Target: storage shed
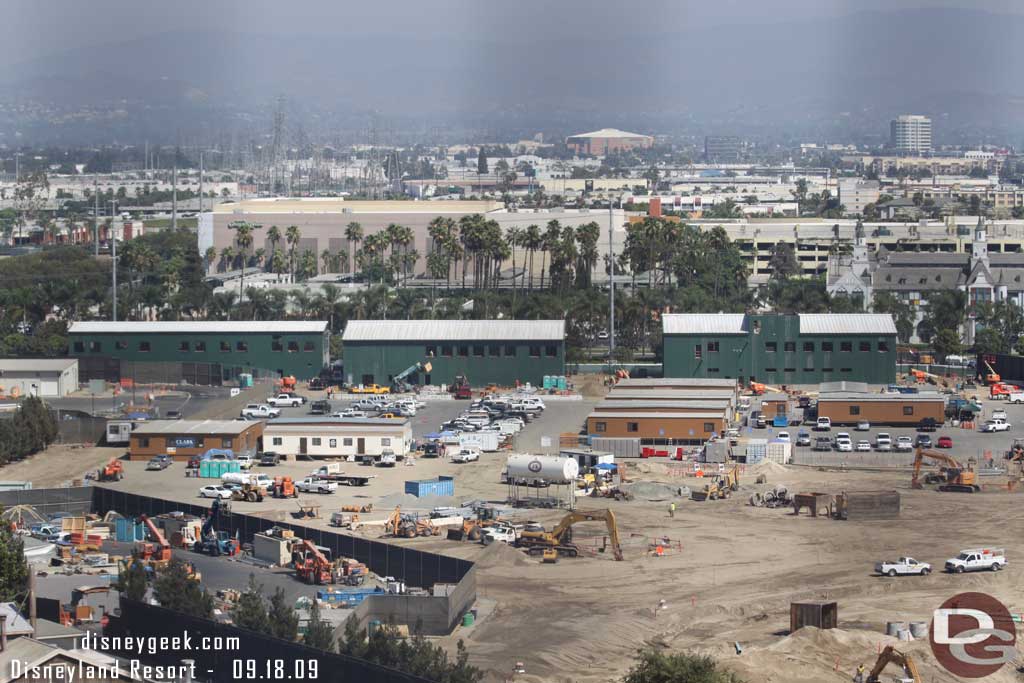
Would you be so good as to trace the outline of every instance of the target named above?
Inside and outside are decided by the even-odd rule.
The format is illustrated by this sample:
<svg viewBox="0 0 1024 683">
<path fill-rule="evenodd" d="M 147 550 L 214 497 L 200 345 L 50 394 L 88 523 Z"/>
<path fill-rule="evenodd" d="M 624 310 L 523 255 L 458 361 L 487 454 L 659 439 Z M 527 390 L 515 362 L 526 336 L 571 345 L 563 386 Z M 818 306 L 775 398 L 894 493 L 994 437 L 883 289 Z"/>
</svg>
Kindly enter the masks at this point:
<svg viewBox="0 0 1024 683">
<path fill-rule="evenodd" d="M 9 396 L 36 396 L 44 398 L 61 398 L 79 389 L 78 360 L 74 358 L 13 358 L 0 360 L 0 395 Z"/>
<path fill-rule="evenodd" d="M 405 493 L 418 497 L 435 496 L 454 496 L 454 478 L 442 475 L 435 479 L 423 480 L 414 480 L 405 482 Z"/>
</svg>

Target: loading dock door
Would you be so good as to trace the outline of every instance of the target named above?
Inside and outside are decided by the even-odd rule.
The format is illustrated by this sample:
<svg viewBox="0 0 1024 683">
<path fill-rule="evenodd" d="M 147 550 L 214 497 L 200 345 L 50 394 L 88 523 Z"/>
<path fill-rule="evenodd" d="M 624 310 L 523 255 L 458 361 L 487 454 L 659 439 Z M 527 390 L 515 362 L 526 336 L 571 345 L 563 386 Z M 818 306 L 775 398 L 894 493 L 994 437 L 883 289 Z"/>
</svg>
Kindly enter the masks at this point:
<svg viewBox="0 0 1024 683">
<path fill-rule="evenodd" d="M 365 438 L 359 437 L 357 440 L 357 455 L 361 455 L 365 454 Z"/>
<path fill-rule="evenodd" d="M 299 454 L 304 455 L 308 453 L 307 442 L 307 437 L 301 437 L 299 444 Z"/>
</svg>

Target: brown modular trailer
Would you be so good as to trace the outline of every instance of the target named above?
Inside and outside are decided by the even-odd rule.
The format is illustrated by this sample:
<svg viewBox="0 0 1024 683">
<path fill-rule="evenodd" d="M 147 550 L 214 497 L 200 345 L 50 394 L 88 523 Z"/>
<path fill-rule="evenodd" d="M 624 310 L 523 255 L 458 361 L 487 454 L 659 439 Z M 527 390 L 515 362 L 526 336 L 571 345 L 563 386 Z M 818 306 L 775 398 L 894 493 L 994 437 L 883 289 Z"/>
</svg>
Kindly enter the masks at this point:
<svg viewBox="0 0 1024 683">
<path fill-rule="evenodd" d="M 726 426 L 726 419 L 722 412 L 693 413 L 644 413 L 594 412 L 587 417 L 587 428 L 588 434 L 600 437 L 649 439 L 670 439 L 692 441 L 706 441 L 713 433 L 722 434 Z"/>
<path fill-rule="evenodd" d="M 899 491 L 856 491 L 844 492 L 836 498 L 836 516 L 841 519 L 847 519 L 852 521 L 873 520 L 885 520 L 898 518 L 901 510 L 901 501 Z"/>
<path fill-rule="evenodd" d="M 864 397 L 818 398 L 818 417 L 829 417 L 833 425 L 853 425 L 862 420 L 879 425 L 906 426 L 916 425 L 929 417 L 939 424 L 944 422 L 945 401 L 941 396 L 924 398 L 910 394 L 906 395 L 869 395 Z"/>
<path fill-rule="evenodd" d="M 147 460 L 157 455 L 170 455 L 173 459 L 185 461 L 194 456 L 201 455 L 212 448 L 229 449 L 239 453 L 257 451 L 264 429 L 264 421 L 215 421 L 166 420 L 143 423 L 130 435 L 129 460 Z"/>
<path fill-rule="evenodd" d="M 761 401 L 761 410 L 765 418 L 769 420 L 777 416 L 787 416 L 790 412 L 788 399 L 770 399 Z"/>
<path fill-rule="evenodd" d="M 838 622 L 838 611 L 836 602 L 812 601 L 808 602 L 797 602 L 791 603 L 791 618 L 790 633 L 795 632 L 805 626 L 812 626 L 821 629 L 828 629 L 837 628 Z"/>
</svg>

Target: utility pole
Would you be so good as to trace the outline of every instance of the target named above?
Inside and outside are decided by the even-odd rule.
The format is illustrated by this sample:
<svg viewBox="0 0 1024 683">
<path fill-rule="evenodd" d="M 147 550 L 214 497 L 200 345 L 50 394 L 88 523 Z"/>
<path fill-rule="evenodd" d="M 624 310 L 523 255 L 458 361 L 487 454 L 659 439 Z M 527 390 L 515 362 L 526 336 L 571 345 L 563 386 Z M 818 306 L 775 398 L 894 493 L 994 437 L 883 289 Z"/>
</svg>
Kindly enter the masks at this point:
<svg viewBox="0 0 1024 683">
<path fill-rule="evenodd" d="M 171 227 L 173 233 L 177 228 L 177 185 L 176 181 L 177 161 L 177 149 L 176 147 L 174 162 L 172 168 L 172 212 Z"/>
<path fill-rule="evenodd" d="M 613 205 L 611 198 L 609 198 L 608 251 L 609 277 L 609 290 L 610 294 L 609 307 L 609 366 L 614 361 L 615 339 L 615 315 L 614 311 L 615 297 L 614 274 L 613 229 L 614 222 Z"/>
<path fill-rule="evenodd" d="M 113 287 L 112 294 L 112 318 L 113 322 L 117 322 L 117 266 L 116 243 L 116 234 L 114 228 L 114 217 L 116 200 L 111 200 L 111 238 L 112 260 Z"/>
<path fill-rule="evenodd" d="M 98 257 L 99 253 L 99 238 L 98 225 L 99 205 L 98 182 L 98 176 L 94 175 L 94 238 L 95 256 Z"/>
<path fill-rule="evenodd" d="M 200 150 L 199 157 L 199 198 L 198 215 L 201 215 L 203 208 L 203 154 Z"/>
</svg>

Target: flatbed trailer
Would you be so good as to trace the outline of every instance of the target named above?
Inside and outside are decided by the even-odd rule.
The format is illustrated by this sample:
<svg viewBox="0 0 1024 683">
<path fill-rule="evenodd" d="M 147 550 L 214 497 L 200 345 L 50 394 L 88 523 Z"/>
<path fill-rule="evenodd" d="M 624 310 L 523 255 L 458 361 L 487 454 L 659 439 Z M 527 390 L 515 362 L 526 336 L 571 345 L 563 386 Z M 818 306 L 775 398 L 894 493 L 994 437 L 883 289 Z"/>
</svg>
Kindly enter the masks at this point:
<svg viewBox="0 0 1024 683">
<path fill-rule="evenodd" d="M 364 486 L 368 485 L 369 481 L 377 475 L 351 475 L 340 473 L 333 474 L 327 474 L 317 475 L 316 478 L 321 480 L 334 482 L 340 485 L 353 486 Z"/>
</svg>

